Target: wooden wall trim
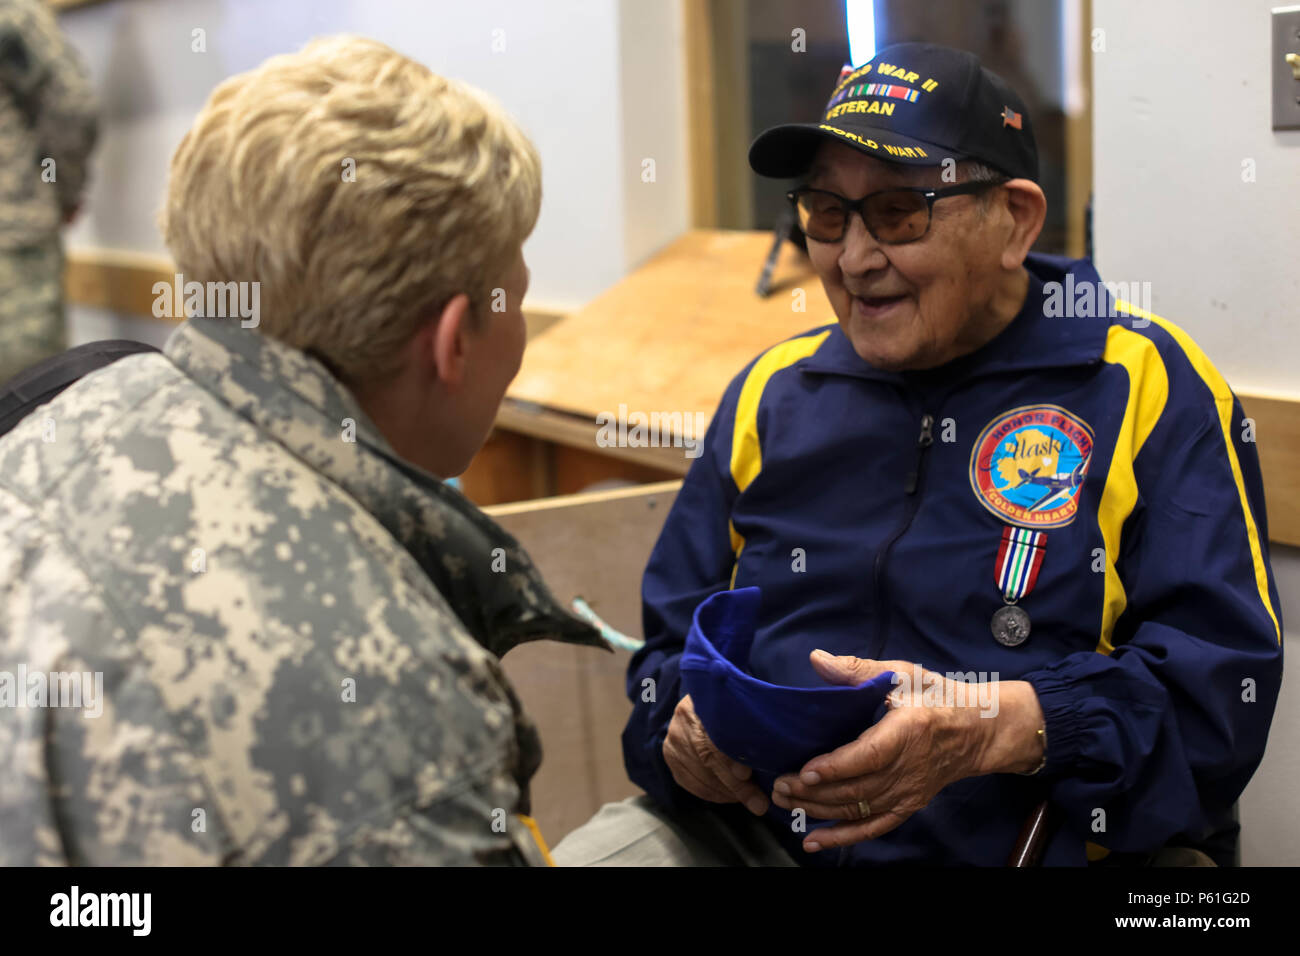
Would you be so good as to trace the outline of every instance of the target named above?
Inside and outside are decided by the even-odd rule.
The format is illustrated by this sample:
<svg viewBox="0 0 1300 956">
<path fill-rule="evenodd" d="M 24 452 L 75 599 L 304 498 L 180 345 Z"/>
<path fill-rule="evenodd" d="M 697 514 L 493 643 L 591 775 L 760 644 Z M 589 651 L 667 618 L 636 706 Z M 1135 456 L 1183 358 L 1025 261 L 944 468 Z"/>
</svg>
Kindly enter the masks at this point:
<svg viewBox="0 0 1300 956">
<path fill-rule="evenodd" d="M 543 511 L 551 512 L 564 509 L 584 507 L 593 504 L 633 498 L 646 498 L 667 492 L 677 493 L 682 483 L 679 479 L 623 488 L 554 496 L 539 500 L 518 502 L 484 507 L 484 512 L 497 519 L 504 517 Z"/>
<path fill-rule="evenodd" d="M 674 474 L 685 476 L 693 460 L 686 456 L 684 447 L 599 447 L 595 441 L 599 426 L 594 419 L 534 406 L 507 398 L 502 404 L 496 419 L 496 427 L 548 440 L 556 443 L 655 468 Z"/>
<path fill-rule="evenodd" d="M 748 164 L 748 151 L 752 137 L 750 125 L 751 113 L 749 36 L 750 0 L 708 0 L 713 9 L 712 55 L 714 136 L 716 163 L 713 186 L 719 227 L 736 229 L 754 228 L 754 183 L 756 178 Z"/>
<path fill-rule="evenodd" d="M 1246 416 L 1254 421 L 1256 440 L 1265 490 L 1269 538 L 1274 542 L 1300 547 L 1300 399 L 1266 394 L 1238 394 Z M 1231 423 L 1235 429 L 1241 429 L 1241 422 Z"/>
<path fill-rule="evenodd" d="M 1067 112 L 1065 117 L 1067 252 L 1073 258 L 1083 258 L 1086 247 L 1086 216 L 1093 186 L 1093 167 L 1092 160 L 1093 138 L 1092 95 L 1093 60 L 1091 33 L 1092 27 L 1092 0 L 1080 0 L 1076 8 L 1067 3 L 1061 8 L 1066 16 L 1076 9 L 1081 22 L 1076 24 L 1078 46 L 1075 53 L 1082 74 L 1079 78 L 1084 98 L 1078 112 Z M 1067 83 L 1074 82 L 1074 78 L 1067 77 Z"/>
<path fill-rule="evenodd" d="M 68 304 L 102 309 L 140 318 L 176 323 L 179 319 L 171 317 L 153 315 L 154 285 L 158 282 L 174 284 L 176 268 L 169 258 L 162 255 L 98 249 L 75 249 L 67 253 L 64 283 L 65 298 Z M 525 307 L 524 311 L 529 341 L 544 332 L 562 319 L 568 311 L 542 305 Z"/>
<path fill-rule="evenodd" d="M 696 228 L 715 228 L 719 221 L 717 189 L 718 159 L 716 145 L 716 79 L 713 49 L 715 26 L 712 0 L 683 0 L 688 133 L 687 144 L 689 161 L 691 225 Z"/>
<path fill-rule="evenodd" d="M 64 281 L 65 298 L 69 304 L 103 309 L 138 317 L 153 318 L 154 284 L 160 281 L 172 285 L 176 271 L 172 262 L 166 256 L 100 249 L 77 249 L 67 253 Z"/>
<path fill-rule="evenodd" d="M 687 142 L 690 185 L 690 222 L 693 228 L 751 228 L 753 218 L 752 178 L 748 165 L 750 99 L 747 19 L 750 14 L 748 0 L 684 0 L 685 82 L 687 93 Z"/>
</svg>

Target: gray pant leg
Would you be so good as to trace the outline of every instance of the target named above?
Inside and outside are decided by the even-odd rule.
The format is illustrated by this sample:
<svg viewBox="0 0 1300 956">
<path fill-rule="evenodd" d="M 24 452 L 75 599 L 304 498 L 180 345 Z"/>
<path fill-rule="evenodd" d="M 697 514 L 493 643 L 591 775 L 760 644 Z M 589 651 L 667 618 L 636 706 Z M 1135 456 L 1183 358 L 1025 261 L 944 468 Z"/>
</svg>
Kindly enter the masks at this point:
<svg viewBox="0 0 1300 956">
<path fill-rule="evenodd" d="M 757 818 L 741 816 L 735 808 L 670 814 L 643 794 L 603 806 L 590 821 L 569 834 L 551 852 L 557 866 L 793 866 L 797 865 Z"/>
</svg>

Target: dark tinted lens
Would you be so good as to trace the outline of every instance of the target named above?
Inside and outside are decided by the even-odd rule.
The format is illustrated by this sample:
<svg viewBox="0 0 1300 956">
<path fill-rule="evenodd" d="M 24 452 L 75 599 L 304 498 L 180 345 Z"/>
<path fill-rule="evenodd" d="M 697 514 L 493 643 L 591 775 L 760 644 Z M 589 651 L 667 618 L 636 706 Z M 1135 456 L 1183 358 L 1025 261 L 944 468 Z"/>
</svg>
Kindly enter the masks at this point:
<svg viewBox="0 0 1300 956">
<path fill-rule="evenodd" d="M 929 207 L 923 193 L 902 190 L 891 190 L 874 195 L 866 205 L 865 213 L 869 229 L 878 241 L 892 243 L 911 241 L 920 237 L 927 231 L 929 216 Z"/>
<path fill-rule="evenodd" d="M 801 228 L 806 235 L 815 240 L 832 242 L 838 241 L 845 229 L 845 214 L 843 206 L 835 197 L 823 193 L 813 192 L 798 193 L 797 205 Z"/>
</svg>

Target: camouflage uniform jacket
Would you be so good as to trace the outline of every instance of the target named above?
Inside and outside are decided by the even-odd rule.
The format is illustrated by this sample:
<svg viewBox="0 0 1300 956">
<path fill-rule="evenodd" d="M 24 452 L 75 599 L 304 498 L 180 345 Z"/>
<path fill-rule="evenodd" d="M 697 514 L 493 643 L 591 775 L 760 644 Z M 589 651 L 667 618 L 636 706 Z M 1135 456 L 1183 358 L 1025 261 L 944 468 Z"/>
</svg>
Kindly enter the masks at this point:
<svg viewBox="0 0 1300 956">
<path fill-rule="evenodd" d="M 59 29 L 53 12 L 43 0 L 0 0 L 0 249 L 14 249 L 37 244 L 55 237 L 62 221 L 79 203 L 86 178 L 87 161 L 97 135 L 94 99 L 85 69 Z"/>
<path fill-rule="evenodd" d="M 515 540 L 448 486 L 399 458 L 346 390 L 313 358 L 230 322 L 195 318 L 175 331 L 163 354 L 131 356 L 86 377 L 17 425 L 0 447 L 0 864 L 449 864 L 541 862 L 544 858 L 517 814 L 528 813 L 528 782 L 541 760 L 539 737 L 499 667 L 499 656 L 518 642 L 545 637 L 604 647 L 597 633 L 560 608 Z M 102 674 L 102 692 L 92 708 L 93 681 L 86 677 L 82 709 L 55 705 L 55 676 L 47 702 L 3 679 L 26 672 L 29 683 L 44 674 Z"/>
</svg>

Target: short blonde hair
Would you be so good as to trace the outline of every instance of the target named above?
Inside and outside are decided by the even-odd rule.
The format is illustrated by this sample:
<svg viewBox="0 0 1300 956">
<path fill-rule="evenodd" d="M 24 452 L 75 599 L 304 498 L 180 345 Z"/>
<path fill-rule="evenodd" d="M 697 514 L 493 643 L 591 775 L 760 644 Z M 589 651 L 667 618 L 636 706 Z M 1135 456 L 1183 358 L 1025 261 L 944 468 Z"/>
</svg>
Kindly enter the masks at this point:
<svg viewBox="0 0 1300 956">
<path fill-rule="evenodd" d="M 443 78 L 376 40 L 339 35 L 313 41 L 298 53 L 273 57 L 254 70 L 230 78 L 216 88 L 173 156 L 161 226 L 167 244 L 186 282 L 259 282 L 262 332 L 319 357 L 348 381 L 366 381 L 392 371 L 400 350 L 421 325 L 457 293 L 465 292 L 479 316 L 537 220 L 541 199 L 540 162 L 534 146 L 495 102 L 474 88 Z"/>
</svg>

